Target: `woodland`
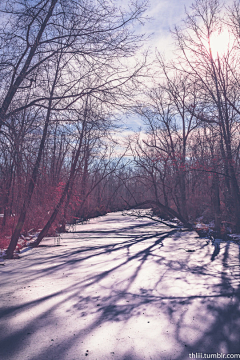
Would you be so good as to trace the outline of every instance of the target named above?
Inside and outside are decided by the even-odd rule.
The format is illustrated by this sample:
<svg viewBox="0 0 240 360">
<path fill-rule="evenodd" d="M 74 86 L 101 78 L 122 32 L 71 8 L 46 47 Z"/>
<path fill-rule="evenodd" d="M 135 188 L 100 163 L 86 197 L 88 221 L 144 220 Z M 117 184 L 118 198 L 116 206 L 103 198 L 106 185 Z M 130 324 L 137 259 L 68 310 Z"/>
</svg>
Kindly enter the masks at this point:
<svg viewBox="0 0 240 360">
<path fill-rule="evenodd" d="M 5 257 L 12 258 L 20 239 L 35 237 L 30 246 L 38 246 L 44 237 L 65 230 L 65 226 L 104 214 L 129 209 L 152 208 L 152 213 L 165 223 L 173 219 L 189 229 L 194 229 L 196 223 L 210 224 L 215 237 L 225 238 L 228 233 L 240 233 L 240 100 L 240 5 L 238 1 L 225 4 L 218 0 L 197 0 L 187 9 L 182 23 L 171 30 L 176 52 L 171 60 L 165 58 L 161 49 L 146 49 L 147 39 L 142 25 L 147 21 L 148 3 L 138 1 L 119 6 L 116 1 L 62 0 L 2 0 L 0 6 L 0 216 L 0 248 L 5 249 Z M 128 131 L 133 116 L 141 119 L 143 128 L 130 135 Z"/>
</svg>

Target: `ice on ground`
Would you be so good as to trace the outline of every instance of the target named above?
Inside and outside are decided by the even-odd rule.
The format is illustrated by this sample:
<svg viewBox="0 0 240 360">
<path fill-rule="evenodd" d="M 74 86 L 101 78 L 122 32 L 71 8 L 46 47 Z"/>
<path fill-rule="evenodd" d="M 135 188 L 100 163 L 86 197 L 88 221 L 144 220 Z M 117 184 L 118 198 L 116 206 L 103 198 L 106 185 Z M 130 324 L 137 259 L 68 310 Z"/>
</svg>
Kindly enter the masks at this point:
<svg viewBox="0 0 240 360">
<path fill-rule="evenodd" d="M 88 224 L 77 225 L 72 233 L 61 234 L 60 246 L 54 246 L 54 238 L 45 239 L 40 247 L 22 252 L 20 260 L 5 260 L 6 265 L 0 268 L 1 274 L 0 299 L 1 297 L 0 360 L 77 360 L 85 358 L 101 360 L 110 359 L 154 359 L 158 360 L 169 359 L 183 360 L 188 359 L 190 353 L 240 353 L 240 347 L 238 339 L 240 331 L 239 248 L 235 243 L 221 243 L 218 255 L 211 261 L 214 247 L 209 240 L 199 238 L 195 232 L 180 232 L 148 219 L 125 216 L 118 212 L 91 220 Z"/>
</svg>

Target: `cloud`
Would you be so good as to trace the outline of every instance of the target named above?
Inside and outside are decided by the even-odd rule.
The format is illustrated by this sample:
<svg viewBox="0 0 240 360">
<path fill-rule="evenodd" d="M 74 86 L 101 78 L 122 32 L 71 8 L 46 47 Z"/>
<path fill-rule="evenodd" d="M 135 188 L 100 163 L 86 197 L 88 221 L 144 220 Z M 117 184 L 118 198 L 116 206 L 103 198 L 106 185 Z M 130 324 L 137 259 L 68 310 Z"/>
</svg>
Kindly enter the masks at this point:
<svg viewBox="0 0 240 360">
<path fill-rule="evenodd" d="M 173 41 L 171 37 L 170 30 L 173 30 L 175 26 L 180 24 L 183 19 L 185 15 L 185 7 L 189 8 L 193 1 L 191 0 L 160 0 L 162 1 L 151 0 L 147 14 L 151 20 L 144 25 L 143 31 L 148 35 L 152 34 L 150 39 L 148 42 L 148 46 L 155 48 L 162 53 L 169 57 L 174 48 Z"/>
</svg>

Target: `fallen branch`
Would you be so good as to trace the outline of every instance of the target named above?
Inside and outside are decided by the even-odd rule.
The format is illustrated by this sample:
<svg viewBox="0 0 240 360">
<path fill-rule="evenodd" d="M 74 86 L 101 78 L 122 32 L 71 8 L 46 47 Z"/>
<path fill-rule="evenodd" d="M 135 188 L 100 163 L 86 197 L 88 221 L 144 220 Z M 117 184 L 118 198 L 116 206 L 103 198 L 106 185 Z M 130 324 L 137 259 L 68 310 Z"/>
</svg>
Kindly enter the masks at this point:
<svg viewBox="0 0 240 360">
<path fill-rule="evenodd" d="M 173 209 L 169 207 L 164 205 L 158 201 L 151 200 L 147 200 L 140 203 L 135 203 L 134 205 L 130 205 L 127 201 L 123 199 L 126 203 L 128 207 L 128 210 L 135 209 L 143 206 L 150 205 L 150 206 L 154 205 L 159 208 L 165 213 L 173 217 L 174 218 L 175 217 L 186 227 L 190 230 L 193 230 L 193 225 L 188 222 L 184 217 Z"/>
<path fill-rule="evenodd" d="M 128 212 L 128 215 L 133 216 L 135 216 L 139 218 L 147 218 L 165 225 L 171 228 L 179 229 L 179 226 L 168 223 L 159 218 L 154 217 L 154 215 L 146 214 L 141 215 L 140 213 L 138 214 L 129 214 Z"/>
</svg>

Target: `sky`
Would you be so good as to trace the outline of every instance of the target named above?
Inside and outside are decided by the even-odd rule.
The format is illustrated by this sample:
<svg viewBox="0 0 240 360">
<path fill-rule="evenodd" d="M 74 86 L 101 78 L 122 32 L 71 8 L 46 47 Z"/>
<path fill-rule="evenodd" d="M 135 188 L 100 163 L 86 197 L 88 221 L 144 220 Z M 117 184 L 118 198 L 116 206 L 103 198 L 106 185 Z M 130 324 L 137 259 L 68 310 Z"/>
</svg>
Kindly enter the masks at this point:
<svg viewBox="0 0 240 360">
<path fill-rule="evenodd" d="M 151 19 L 145 22 L 144 26 L 139 27 L 138 31 L 151 37 L 149 39 L 143 48 L 150 49 L 150 56 L 154 56 L 157 50 L 162 56 L 163 54 L 165 59 L 171 59 L 174 55 L 174 42 L 170 30 L 174 30 L 174 27 L 182 24 L 186 16 L 185 11 L 190 11 L 190 7 L 196 0 L 149 0 L 149 6 L 147 12 L 147 16 Z M 146 128 L 141 118 L 135 114 L 131 114 L 129 117 L 123 116 L 122 120 L 123 120 L 126 126 L 126 129 L 116 136 L 119 138 L 124 138 L 137 132 L 144 136 L 144 132 Z M 230 5 L 233 0 L 223 0 L 226 5 Z M 126 4 L 130 1 L 128 0 L 121 0 L 121 3 Z M 225 41 L 225 39 L 219 39 L 220 41 Z M 219 51 L 219 43 L 217 49 Z"/>
<path fill-rule="evenodd" d="M 150 36 L 144 47 L 145 48 L 150 50 L 150 54 L 154 55 L 157 50 L 162 56 L 163 54 L 165 59 L 169 59 L 173 57 L 174 53 L 174 42 L 170 30 L 174 30 L 175 25 L 181 25 L 186 16 L 185 11 L 190 11 L 190 7 L 196 0 L 149 0 L 149 6 L 146 15 L 151 19 L 145 22 L 144 26 L 139 27 L 138 31 L 147 35 Z M 138 131 L 139 127 L 143 127 L 142 120 L 137 115 L 133 115 L 125 121 L 133 131 Z M 222 0 L 227 5 L 232 4 L 232 0 Z M 121 4 L 127 4 L 130 0 L 121 0 Z M 219 40 L 220 42 L 225 40 L 224 38 Z"/>
<path fill-rule="evenodd" d="M 149 38 L 145 45 L 145 48 L 149 49 L 152 54 L 157 50 L 167 58 L 171 58 L 173 51 L 174 47 L 172 38 L 170 32 L 170 30 L 174 28 L 175 25 L 180 25 L 182 20 L 185 16 L 185 7 L 188 8 L 193 2 L 193 0 L 150 0 L 148 9 L 146 14 L 149 19 L 144 25 L 139 28 L 139 32 L 146 34 Z M 143 128 L 143 123 L 141 119 L 136 115 L 132 115 L 124 120 L 128 128 L 129 126 L 129 131 L 124 131 L 123 136 L 130 135 L 134 131 L 138 131 L 140 127 Z M 128 3 L 128 0 L 125 0 L 126 4 Z"/>
<path fill-rule="evenodd" d="M 171 45 L 172 41 L 170 31 L 170 29 L 173 29 L 175 25 L 179 25 L 184 17 L 185 13 L 185 7 L 188 8 L 193 2 L 193 0 L 150 0 L 149 4 L 149 8 L 146 14 L 153 20 L 151 20 L 145 24 L 144 29 L 147 34 L 152 34 L 150 41 L 150 45 L 158 49 L 159 51 L 169 55 L 173 48 Z"/>
</svg>

